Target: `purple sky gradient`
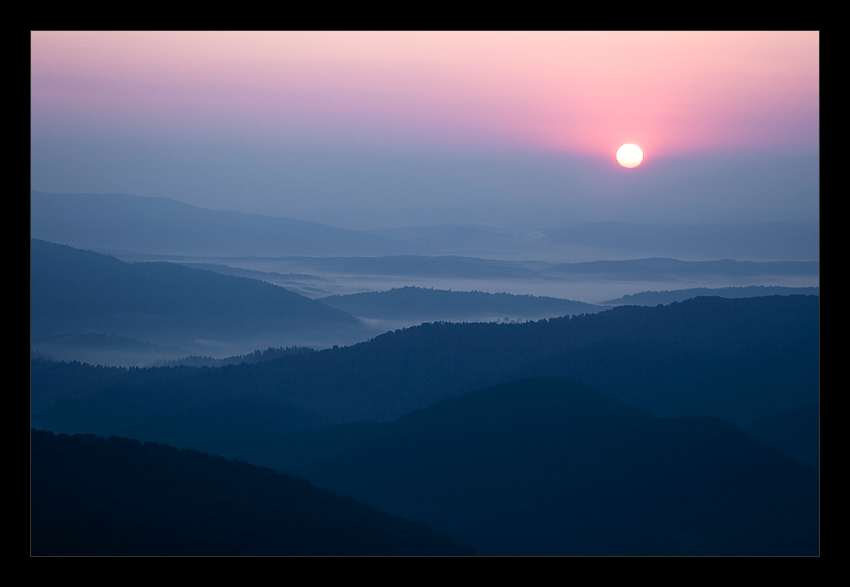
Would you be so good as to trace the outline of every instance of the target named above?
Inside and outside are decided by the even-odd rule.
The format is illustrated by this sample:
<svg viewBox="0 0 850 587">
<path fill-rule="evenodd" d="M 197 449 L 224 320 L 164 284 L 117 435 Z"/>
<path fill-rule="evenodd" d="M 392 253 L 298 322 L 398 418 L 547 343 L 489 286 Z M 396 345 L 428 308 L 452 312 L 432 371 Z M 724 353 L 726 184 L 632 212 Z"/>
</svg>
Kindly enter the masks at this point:
<svg viewBox="0 0 850 587">
<path fill-rule="evenodd" d="M 35 32 L 31 33 L 31 188 L 51 192 L 115 192 L 168 197 L 200 206 L 306 218 L 357 228 L 418 222 L 545 222 L 554 225 L 586 220 L 725 221 L 817 221 L 819 193 L 819 36 L 818 32 L 552 33 L 412 33 L 302 32 L 296 33 Z M 646 161 L 634 170 L 621 169 L 614 160 L 615 150 L 627 141 L 642 146 Z"/>
</svg>

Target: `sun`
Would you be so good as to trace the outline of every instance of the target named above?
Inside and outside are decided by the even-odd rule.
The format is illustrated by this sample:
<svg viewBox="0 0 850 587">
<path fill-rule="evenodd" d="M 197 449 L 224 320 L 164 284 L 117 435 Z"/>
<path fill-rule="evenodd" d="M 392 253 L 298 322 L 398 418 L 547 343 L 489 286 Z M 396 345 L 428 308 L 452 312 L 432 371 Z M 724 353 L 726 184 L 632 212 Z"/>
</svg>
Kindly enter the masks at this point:
<svg viewBox="0 0 850 587">
<path fill-rule="evenodd" d="M 643 160 L 643 152 L 636 144 L 624 144 L 617 150 L 616 157 L 618 163 L 625 168 L 633 168 L 639 165 Z"/>
</svg>

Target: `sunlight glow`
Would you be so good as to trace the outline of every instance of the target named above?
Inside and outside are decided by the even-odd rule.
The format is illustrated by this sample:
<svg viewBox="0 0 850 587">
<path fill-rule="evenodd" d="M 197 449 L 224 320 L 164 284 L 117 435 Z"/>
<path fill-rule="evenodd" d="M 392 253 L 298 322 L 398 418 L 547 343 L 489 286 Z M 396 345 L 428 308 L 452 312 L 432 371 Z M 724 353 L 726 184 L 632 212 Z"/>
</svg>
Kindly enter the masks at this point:
<svg viewBox="0 0 850 587">
<path fill-rule="evenodd" d="M 641 164 L 644 156 L 642 151 L 636 144 L 624 144 L 617 150 L 616 157 L 618 163 L 625 168 L 633 168 Z"/>
</svg>

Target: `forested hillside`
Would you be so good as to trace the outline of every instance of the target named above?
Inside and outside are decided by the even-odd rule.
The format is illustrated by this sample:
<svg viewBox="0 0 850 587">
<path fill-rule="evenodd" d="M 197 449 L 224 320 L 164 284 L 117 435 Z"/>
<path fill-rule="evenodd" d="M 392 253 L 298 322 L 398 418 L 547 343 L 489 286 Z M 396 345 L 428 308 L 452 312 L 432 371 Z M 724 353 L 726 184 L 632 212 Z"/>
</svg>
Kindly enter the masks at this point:
<svg viewBox="0 0 850 587">
<path fill-rule="evenodd" d="M 393 423 L 329 428 L 314 432 L 280 437 L 265 448 L 276 469 L 302 475 L 319 484 L 448 532 L 487 554 L 530 555 L 806 555 L 818 553 L 818 480 L 815 472 L 755 440 L 728 422 L 712 418 L 657 419 L 608 395 L 574 382 L 552 379 L 531 379 L 473 392 L 407 415 Z"/>
<path fill-rule="evenodd" d="M 226 435 L 208 433 L 237 403 L 244 405 L 246 427 L 233 433 L 242 436 L 256 434 L 247 415 L 254 407 L 270 403 L 294 415 L 281 422 L 281 428 L 313 427 L 317 422 L 390 421 L 411 411 L 488 385 L 542 375 L 575 379 L 587 383 L 661 416 L 720 416 L 744 426 L 768 414 L 819 401 L 819 299 L 814 296 L 778 296 L 746 299 L 699 298 L 663 307 L 623 307 L 590 315 L 517 324 L 460 324 L 434 323 L 388 333 L 365 343 L 258 363 L 211 368 L 186 367 L 120 370 L 38 361 L 32 362 L 33 425 L 57 431 L 125 435 L 198 448 L 238 457 Z"/>
</svg>

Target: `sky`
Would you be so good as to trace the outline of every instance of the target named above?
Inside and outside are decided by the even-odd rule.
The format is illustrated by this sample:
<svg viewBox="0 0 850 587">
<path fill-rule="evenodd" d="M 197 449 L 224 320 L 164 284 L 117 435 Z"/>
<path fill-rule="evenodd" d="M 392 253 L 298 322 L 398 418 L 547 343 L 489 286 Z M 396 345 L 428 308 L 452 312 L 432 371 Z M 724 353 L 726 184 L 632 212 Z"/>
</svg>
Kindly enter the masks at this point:
<svg viewBox="0 0 850 587">
<path fill-rule="evenodd" d="M 31 188 L 49 192 L 121 193 L 166 197 L 199 206 L 315 220 L 352 229 L 447 223 L 562 225 L 586 221 L 615 220 L 675 223 L 819 222 L 819 32 L 31 32 Z M 635 143 L 644 150 L 644 163 L 633 169 L 620 168 L 613 155 L 623 143 Z"/>
</svg>

